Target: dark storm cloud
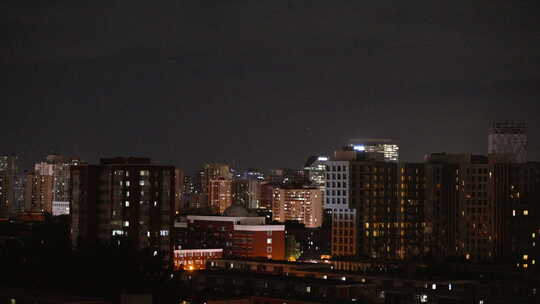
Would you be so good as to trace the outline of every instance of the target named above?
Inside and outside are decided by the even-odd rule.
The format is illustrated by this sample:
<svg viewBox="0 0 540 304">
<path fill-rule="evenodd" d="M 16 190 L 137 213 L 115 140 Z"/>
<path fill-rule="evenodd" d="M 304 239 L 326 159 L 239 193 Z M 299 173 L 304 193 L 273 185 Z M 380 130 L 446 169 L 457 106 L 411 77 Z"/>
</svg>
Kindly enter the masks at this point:
<svg viewBox="0 0 540 304">
<path fill-rule="evenodd" d="M 120 154 L 147 155 L 191 170 L 206 161 L 224 161 L 247 167 L 301 166 L 307 154 L 327 152 L 352 137 L 390 137 L 399 140 L 405 160 L 421 160 L 425 153 L 437 151 L 485 153 L 487 124 L 494 119 L 525 119 L 529 125 L 531 158 L 539 159 L 537 106 L 539 93 L 540 40 L 537 16 L 539 11 L 535 1 L 307 1 L 202 1 L 94 1 L 83 5 L 70 1 L 36 1 L 23 7 L 19 0 L 0 3 L 0 15 L 4 38 L 0 43 L 3 85 L 0 95 L 9 113 L 0 124 L 6 132 L 2 150 L 19 154 L 33 162 L 52 149 L 67 154 L 77 153 L 93 161 L 98 157 Z"/>
</svg>

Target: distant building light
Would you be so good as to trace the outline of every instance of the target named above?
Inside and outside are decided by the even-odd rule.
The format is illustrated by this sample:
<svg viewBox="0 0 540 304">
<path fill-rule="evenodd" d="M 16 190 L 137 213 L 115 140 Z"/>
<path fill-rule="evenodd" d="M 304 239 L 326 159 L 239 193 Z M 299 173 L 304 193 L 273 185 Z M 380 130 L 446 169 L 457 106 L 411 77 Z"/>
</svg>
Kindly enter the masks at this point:
<svg viewBox="0 0 540 304">
<path fill-rule="evenodd" d="M 353 148 L 354 150 L 359 151 L 365 151 L 365 146 L 363 145 L 354 145 Z"/>
<path fill-rule="evenodd" d="M 436 284 L 432 284 L 432 290 L 436 290 L 437 287 Z"/>
<path fill-rule="evenodd" d="M 319 156 L 317 160 L 320 161 L 328 161 L 328 157 L 321 156 L 320 158 Z"/>
</svg>

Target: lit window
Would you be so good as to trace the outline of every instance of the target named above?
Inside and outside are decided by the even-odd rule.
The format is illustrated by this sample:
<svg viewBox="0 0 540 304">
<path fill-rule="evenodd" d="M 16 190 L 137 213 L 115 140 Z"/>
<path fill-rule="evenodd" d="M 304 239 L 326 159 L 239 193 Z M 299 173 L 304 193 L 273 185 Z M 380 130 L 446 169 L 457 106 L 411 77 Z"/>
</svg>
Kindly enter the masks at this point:
<svg viewBox="0 0 540 304">
<path fill-rule="evenodd" d="M 516 216 L 516 212 L 514 209 L 512 212 L 513 217 L 514 216 Z"/>
<path fill-rule="evenodd" d="M 432 289 L 435 290 L 436 290 L 437 287 L 436 284 L 432 284 Z"/>
<path fill-rule="evenodd" d="M 129 207 L 130 206 L 130 202 L 129 201 L 125 201 L 125 207 Z"/>
<path fill-rule="evenodd" d="M 129 227 L 129 221 L 124 221 L 124 227 Z"/>
<path fill-rule="evenodd" d="M 467 261 L 468 260 L 470 259 L 470 254 L 467 253 L 465 257 Z"/>
<path fill-rule="evenodd" d="M 524 210 L 523 213 L 523 215 L 527 216 L 528 214 L 528 210 Z"/>
<path fill-rule="evenodd" d="M 452 284 L 449 284 L 448 286 L 449 290 L 452 290 Z"/>
<path fill-rule="evenodd" d="M 139 181 L 140 186 L 144 186 L 145 185 L 145 181 L 144 180 L 140 180 L 140 183 Z"/>
<path fill-rule="evenodd" d="M 526 255 L 523 255 L 523 260 L 528 260 L 528 255 L 524 254 Z"/>
<path fill-rule="evenodd" d="M 169 231 L 167 230 L 161 230 L 160 233 L 161 236 L 168 236 L 169 235 Z"/>
<path fill-rule="evenodd" d="M 427 303 L 428 301 L 428 296 L 426 295 L 420 295 L 420 303 Z"/>
<path fill-rule="evenodd" d="M 128 188 L 130 185 L 130 181 L 126 181 L 126 183 L 125 183 Z"/>
<path fill-rule="evenodd" d="M 129 197 L 130 196 L 130 192 L 128 191 L 126 191 L 126 197 Z"/>
<path fill-rule="evenodd" d="M 150 237 L 151 233 L 150 231 L 147 231 L 147 237 Z"/>
<path fill-rule="evenodd" d="M 306 287 L 306 292 L 309 293 L 311 292 L 311 287 L 309 286 Z"/>
<path fill-rule="evenodd" d="M 153 254 L 153 256 L 157 256 L 158 252 L 156 251 L 154 251 Z"/>
<path fill-rule="evenodd" d="M 267 238 L 267 244 L 272 244 L 272 239 L 271 238 Z"/>
</svg>

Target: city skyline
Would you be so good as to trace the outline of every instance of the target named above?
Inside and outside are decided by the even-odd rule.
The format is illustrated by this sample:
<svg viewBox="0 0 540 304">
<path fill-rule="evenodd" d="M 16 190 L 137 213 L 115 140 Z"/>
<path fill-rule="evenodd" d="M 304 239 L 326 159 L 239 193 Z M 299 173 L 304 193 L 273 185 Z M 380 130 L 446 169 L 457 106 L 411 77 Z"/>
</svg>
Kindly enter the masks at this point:
<svg viewBox="0 0 540 304">
<path fill-rule="evenodd" d="M 183 169 L 187 174 L 196 175 L 202 166 L 211 163 L 223 163 L 231 166 L 231 169 L 240 170 L 252 168 L 260 169 L 266 171 L 281 168 L 302 168 L 302 164 L 305 160 L 314 155 L 330 155 L 336 148 L 351 145 L 350 142 L 358 141 L 358 139 L 350 138 L 334 146 L 318 149 L 318 153 L 310 153 L 310 151 L 304 151 L 305 157 L 285 157 L 275 162 L 277 165 L 272 167 L 256 165 L 256 161 L 253 166 L 242 166 L 240 161 L 234 160 L 202 160 L 201 163 L 190 162 L 184 167 L 179 167 L 174 163 L 173 158 L 157 159 L 156 162 L 163 164 L 173 164 L 175 167 Z M 490 121 L 484 131 L 484 151 L 475 152 L 466 150 L 441 150 L 436 148 L 427 151 L 423 154 L 412 159 L 407 159 L 400 157 L 399 162 L 411 163 L 418 162 L 424 162 L 427 155 L 434 153 L 467 154 L 484 155 L 488 155 L 489 146 L 489 142 L 488 138 L 490 130 L 490 126 L 495 123 L 522 123 L 525 127 L 525 137 L 533 138 L 527 142 L 526 149 L 526 161 L 540 161 L 540 152 L 535 147 L 539 146 L 539 142 L 534 140 L 535 137 L 530 135 L 528 123 L 524 121 L 512 120 L 507 119 L 499 121 Z M 27 153 L 4 153 L 3 155 L 10 155 L 17 156 L 20 169 L 29 172 L 33 172 L 34 163 L 36 164 L 47 155 L 58 155 L 66 157 L 73 157 L 77 158 L 86 153 L 72 154 L 59 153 L 57 150 L 51 150 L 48 154 L 40 155 L 33 153 L 31 154 L 36 156 L 36 160 L 26 159 L 20 156 L 29 154 Z M 142 157 L 148 157 L 150 154 L 142 155 L 132 155 L 135 153 L 128 153 L 124 154 L 111 155 L 97 154 L 89 160 L 81 158 L 82 161 L 91 162 L 96 162 L 103 158 L 123 156 Z M 392 143 L 399 145 L 399 151 L 400 155 L 411 155 L 402 149 L 403 146 L 410 146 L 410 144 L 404 143 L 392 139 Z M 295 159 L 299 159 L 298 163 L 292 164 L 291 159 Z M 291 165 L 282 165 L 286 163 Z"/>
<path fill-rule="evenodd" d="M 540 57 L 540 6 L 537 1 L 323 0 L 160 0 L 28 1 L 0 0 L 0 98 L 2 105 L 0 163 L 0 303 L 191 304 L 361 304 L 452 303 L 457 304 L 540 303 Z"/>
</svg>

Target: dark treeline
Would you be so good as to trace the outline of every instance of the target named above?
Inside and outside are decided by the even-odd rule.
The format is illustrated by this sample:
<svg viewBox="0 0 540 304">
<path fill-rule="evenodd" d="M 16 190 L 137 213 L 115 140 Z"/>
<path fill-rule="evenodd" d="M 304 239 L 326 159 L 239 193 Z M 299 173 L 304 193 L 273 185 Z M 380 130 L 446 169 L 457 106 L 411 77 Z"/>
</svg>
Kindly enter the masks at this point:
<svg viewBox="0 0 540 304">
<path fill-rule="evenodd" d="M 134 251 L 127 246 L 114 246 L 103 244 L 72 249 L 69 237 L 69 229 L 68 218 L 60 217 L 49 218 L 43 223 L 24 224 L 4 222 L 0 224 L 0 286 L 10 288 L 32 291 L 45 290 L 49 292 L 114 299 L 121 293 L 151 293 L 167 295 L 171 293 L 158 291 L 165 291 L 172 283 L 170 279 L 172 274 L 163 264 L 160 256 L 153 256 L 151 250 Z"/>
</svg>

